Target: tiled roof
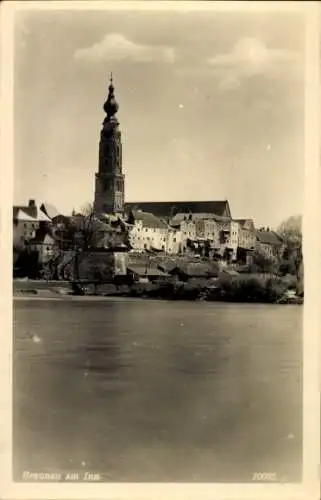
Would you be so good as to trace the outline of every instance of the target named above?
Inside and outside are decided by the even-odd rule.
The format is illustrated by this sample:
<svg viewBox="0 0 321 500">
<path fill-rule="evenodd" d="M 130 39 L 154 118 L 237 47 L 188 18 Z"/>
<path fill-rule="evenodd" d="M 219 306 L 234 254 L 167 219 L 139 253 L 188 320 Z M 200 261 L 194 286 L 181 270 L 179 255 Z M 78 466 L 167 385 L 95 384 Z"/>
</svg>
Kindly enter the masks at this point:
<svg viewBox="0 0 321 500">
<path fill-rule="evenodd" d="M 222 201 L 182 201 L 136 202 L 126 203 L 124 207 L 128 210 L 140 209 L 144 211 L 152 213 L 158 217 L 164 217 L 169 218 L 179 212 L 182 213 L 213 213 L 219 216 L 224 216 L 231 217 L 228 200 Z"/>
<path fill-rule="evenodd" d="M 165 223 L 157 217 L 154 214 L 138 210 L 134 210 L 133 213 L 135 220 L 138 220 L 142 222 L 143 226 L 143 227 L 152 228 L 166 229 L 168 227 L 166 223 Z"/>
<path fill-rule="evenodd" d="M 138 275 L 143 276 L 168 276 L 168 274 L 162 271 L 156 267 L 145 266 L 137 264 L 129 264 L 128 266 L 128 270 Z"/>
<path fill-rule="evenodd" d="M 247 221 L 247 219 L 234 219 L 236 223 L 237 221 L 241 226 L 245 226 L 244 225 Z"/>
<path fill-rule="evenodd" d="M 258 241 L 263 244 L 276 245 L 280 245 L 284 244 L 282 239 L 278 234 L 273 231 L 256 231 L 256 236 Z"/>
<path fill-rule="evenodd" d="M 171 271 L 179 265 L 175 259 L 167 259 L 158 264 L 158 268 L 165 272 L 169 272 Z"/>
<path fill-rule="evenodd" d="M 18 220 L 31 220 L 29 219 L 24 219 L 21 217 L 27 216 L 32 219 L 36 222 L 39 221 L 50 222 L 51 220 L 43 211 L 36 206 L 14 206 L 13 209 L 13 218 L 17 220 L 17 214 L 19 214 L 20 219 Z"/>
<path fill-rule="evenodd" d="M 59 215 L 61 215 L 57 208 L 52 205 L 48 203 L 45 202 L 41 204 L 40 209 L 43 213 L 44 213 L 51 219 L 58 216 Z"/>
<path fill-rule="evenodd" d="M 177 269 L 182 271 L 185 274 L 190 277 L 205 277 L 218 276 L 219 271 L 218 267 L 213 262 L 212 264 L 208 263 L 189 263 L 185 264 L 181 264 L 177 266 Z M 174 272 L 173 268 L 170 272 Z"/>
<path fill-rule="evenodd" d="M 171 219 L 170 224 L 172 225 L 176 225 L 185 220 L 187 221 L 189 220 L 196 221 L 201 219 L 203 220 L 228 221 L 231 219 L 228 217 L 219 216 L 219 215 L 212 213 L 191 213 L 193 214 L 179 212 Z"/>
<path fill-rule="evenodd" d="M 65 224 L 69 223 L 71 217 L 60 214 L 54 217 L 53 218 L 53 223 L 60 224 L 62 223 Z"/>
<path fill-rule="evenodd" d="M 13 207 L 13 219 L 17 221 L 25 221 L 36 222 L 36 218 L 32 217 L 18 207 Z"/>
<path fill-rule="evenodd" d="M 240 273 L 238 272 L 234 269 L 223 269 L 221 272 L 222 275 L 225 276 L 223 275 L 234 276 L 239 276 Z"/>
<path fill-rule="evenodd" d="M 254 224 L 253 219 L 234 219 L 234 221 L 238 223 L 241 227 L 244 227 L 246 223 L 250 223 L 250 225 L 254 230 Z"/>
</svg>

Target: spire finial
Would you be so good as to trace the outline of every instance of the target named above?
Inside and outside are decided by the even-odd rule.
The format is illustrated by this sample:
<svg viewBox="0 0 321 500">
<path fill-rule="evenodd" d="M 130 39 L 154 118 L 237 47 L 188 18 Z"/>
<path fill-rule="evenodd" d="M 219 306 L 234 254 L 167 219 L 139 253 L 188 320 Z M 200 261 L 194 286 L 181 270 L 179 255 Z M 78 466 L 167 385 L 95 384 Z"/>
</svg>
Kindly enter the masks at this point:
<svg viewBox="0 0 321 500">
<path fill-rule="evenodd" d="M 114 93 L 113 76 L 112 71 L 110 74 L 110 82 L 108 90 L 109 90 L 108 96 L 107 100 L 104 105 L 104 109 L 108 116 L 111 117 L 115 115 L 117 113 L 118 109 L 118 104 L 115 99 Z"/>
</svg>

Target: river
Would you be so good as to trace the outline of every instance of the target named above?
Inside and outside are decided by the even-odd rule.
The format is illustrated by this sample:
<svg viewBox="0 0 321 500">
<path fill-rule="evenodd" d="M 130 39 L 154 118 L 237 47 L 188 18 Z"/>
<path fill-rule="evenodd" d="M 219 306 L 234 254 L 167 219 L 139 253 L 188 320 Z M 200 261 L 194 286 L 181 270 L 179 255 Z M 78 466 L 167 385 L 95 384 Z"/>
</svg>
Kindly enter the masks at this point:
<svg viewBox="0 0 321 500">
<path fill-rule="evenodd" d="M 60 470 L 71 471 L 85 470 L 100 472 L 103 481 L 177 481 L 250 482 L 255 472 L 275 473 L 278 481 L 299 481 L 301 477 L 302 428 L 302 306 L 289 306 L 135 300 L 14 300 L 13 407 L 13 468 L 15 481 L 21 480 L 23 471 L 43 472 Z"/>
</svg>

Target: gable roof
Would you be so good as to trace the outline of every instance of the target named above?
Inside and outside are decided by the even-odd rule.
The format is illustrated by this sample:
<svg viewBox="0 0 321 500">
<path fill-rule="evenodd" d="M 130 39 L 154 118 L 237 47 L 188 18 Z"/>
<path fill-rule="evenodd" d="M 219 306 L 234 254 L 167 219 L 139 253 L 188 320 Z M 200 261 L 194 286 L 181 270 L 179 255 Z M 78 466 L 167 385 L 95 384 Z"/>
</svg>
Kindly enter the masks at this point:
<svg viewBox="0 0 321 500">
<path fill-rule="evenodd" d="M 158 217 L 172 218 L 177 212 L 186 213 L 208 213 L 220 216 L 231 218 L 231 214 L 229 204 L 227 200 L 222 201 L 166 201 L 144 202 L 133 202 L 125 204 L 125 208 L 128 210 L 140 209 L 153 214 Z"/>
<path fill-rule="evenodd" d="M 61 214 L 58 214 L 52 218 L 53 223 L 58 224 L 62 224 L 60 223 L 66 224 L 72 219 L 70 218 L 72 217 Z"/>
<path fill-rule="evenodd" d="M 32 220 L 36 222 L 42 221 L 47 222 L 51 222 L 51 219 L 40 209 L 36 206 L 14 206 L 13 209 L 13 217 L 16 221 L 17 219 L 17 214 L 20 218 L 18 220 Z M 22 218 L 27 216 L 30 219 L 26 218 L 24 219 Z"/>
<path fill-rule="evenodd" d="M 234 219 L 234 221 L 238 223 L 243 229 L 248 229 L 244 226 L 250 226 L 253 231 L 254 229 L 254 223 L 253 219 Z"/>
<path fill-rule="evenodd" d="M 167 259 L 164 261 L 159 263 L 157 267 L 164 272 L 169 272 L 176 268 L 177 266 L 177 262 L 174 260 L 176 259 Z"/>
<path fill-rule="evenodd" d="M 133 210 L 133 214 L 135 219 L 141 221 L 143 225 L 143 227 L 150 228 L 154 228 L 165 229 L 168 227 L 166 223 L 161 220 L 153 214 L 148 212 L 146 212 L 139 210 Z"/>
<path fill-rule="evenodd" d="M 36 222 L 37 222 L 35 218 L 29 215 L 20 208 L 18 207 L 13 207 L 13 219 L 17 221 Z"/>
<path fill-rule="evenodd" d="M 52 205 L 48 203 L 45 202 L 41 204 L 40 209 L 41 211 L 51 219 L 60 215 L 61 215 L 57 209 Z"/>
<path fill-rule="evenodd" d="M 283 240 L 276 232 L 272 231 L 268 231 L 258 230 L 260 231 L 256 231 L 256 236 L 258 241 L 263 244 L 275 245 L 279 246 L 283 244 Z"/>
<path fill-rule="evenodd" d="M 211 277 L 218 276 L 219 271 L 218 267 L 213 262 L 212 264 L 208 263 L 192 263 L 191 262 L 184 264 L 179 264 L 169 272 L 174 275 L 176 271 L 184 273 L 187 277 Z"/>
<path fill-rule="evenodd" d="M 169 276 L 168 273 L 164 272 L 156 267 L 152 266 L 144 266 L 140 264 L 128 264 L 128 265 L 127 269 L 137 275 L 144 276 L 162 276 L 164 277 Z"/>
</svg>

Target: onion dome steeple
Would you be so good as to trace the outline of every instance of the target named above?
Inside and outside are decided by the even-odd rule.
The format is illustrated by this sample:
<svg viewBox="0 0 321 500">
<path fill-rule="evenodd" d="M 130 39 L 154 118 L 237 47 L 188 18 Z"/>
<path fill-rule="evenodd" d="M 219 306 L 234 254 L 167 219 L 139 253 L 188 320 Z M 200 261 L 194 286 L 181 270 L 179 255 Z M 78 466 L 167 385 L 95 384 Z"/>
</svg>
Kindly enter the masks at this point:
<svg viewBox="0 0 321 500">
<path fill-rule="evenodd" d="M 110 118 L 114 116 L 117 112 L 119 108 L 119 106 L 115 98 L 114 91 L 113 78 L 111 72 L 110 80 L 110 84 L 108 90 L 109 90 L 108 97 L 103 107 L 105 112 L 106 112 L 108 118 Z"/>
</svg>

